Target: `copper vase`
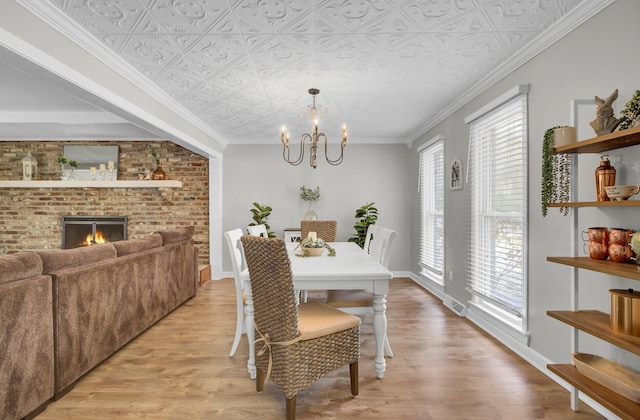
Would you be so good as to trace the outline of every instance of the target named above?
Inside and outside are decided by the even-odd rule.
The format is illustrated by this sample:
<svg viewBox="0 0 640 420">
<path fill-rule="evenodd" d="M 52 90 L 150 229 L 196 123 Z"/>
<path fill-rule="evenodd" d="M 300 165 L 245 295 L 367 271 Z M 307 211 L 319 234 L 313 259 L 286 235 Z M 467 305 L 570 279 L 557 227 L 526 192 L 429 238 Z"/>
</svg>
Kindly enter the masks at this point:
<svg viewBox="0 0 640 420">
<path fill-rule="evenodd" d="M 152 180 L 166 180 L 166 173 L 163 171 L 161 162 L 160 164 L 159 162 L 156 169 L 152 172 L 152 177 L 151 175 Z"/>
</svg>

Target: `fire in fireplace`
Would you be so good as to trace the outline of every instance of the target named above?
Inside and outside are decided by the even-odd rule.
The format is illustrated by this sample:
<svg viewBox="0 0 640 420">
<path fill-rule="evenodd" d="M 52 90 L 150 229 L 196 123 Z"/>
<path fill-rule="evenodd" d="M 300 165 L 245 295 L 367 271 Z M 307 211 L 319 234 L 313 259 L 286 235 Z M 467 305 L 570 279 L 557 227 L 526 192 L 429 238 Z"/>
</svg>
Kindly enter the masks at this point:
<svg viewBox="0 0 640 420">
<path fill-rule="evenodd" d="M 98 243 L 112 242 L 127 239 L 127 229 L 126 231 L 127 220 L 127 216 L 62 216 L 62 248 L 67 249 L 88 246 Z"/>
</svg>

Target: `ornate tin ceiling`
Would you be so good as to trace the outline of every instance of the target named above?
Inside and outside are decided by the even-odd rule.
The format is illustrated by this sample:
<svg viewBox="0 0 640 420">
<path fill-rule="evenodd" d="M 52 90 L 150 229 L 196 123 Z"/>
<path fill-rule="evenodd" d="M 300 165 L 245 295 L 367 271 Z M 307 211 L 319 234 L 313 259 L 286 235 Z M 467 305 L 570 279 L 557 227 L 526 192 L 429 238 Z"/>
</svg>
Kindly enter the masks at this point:
<svg viewBox="0 0 640 420">
<path fill-rule="evenodd" d="M 279 143 L 280 125 L 289 125 L 293 141 L 303 131 L 309 131 L 309 124 L 298 117 L 299 109 L 311 102 L 308 88 L 319 88 L 318 103 L 328 108 L 329 118 L 320 125 L 332 141 L 339 141 L 341 122 L 347 122 L 350 142 L 411 142 L 463 97 L 515 54 L 521 53 L 547 30 L 576 10 L 582 0 L 323 0 L 99 0 L 52 0 L 61 11 L 154 83 L 223 137 L 222 143 Z"/>
</svg>

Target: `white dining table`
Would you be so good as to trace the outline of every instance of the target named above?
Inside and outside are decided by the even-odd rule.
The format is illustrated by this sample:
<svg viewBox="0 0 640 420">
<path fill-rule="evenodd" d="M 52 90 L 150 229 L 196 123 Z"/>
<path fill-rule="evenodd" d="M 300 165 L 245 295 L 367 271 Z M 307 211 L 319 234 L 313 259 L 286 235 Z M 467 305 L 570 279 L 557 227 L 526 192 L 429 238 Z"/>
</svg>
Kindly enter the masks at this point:
<svg viewBox="0 0 640 420">
<path fill-rule="evenodd" d="M 295 254 L 301 252 L 295 243 L 286 243 L 290 261 L 295 290 L 340 290 L 363 289 L 373 294 L 373 323 L 376 346 L 376 353 L 374 364 L 378 379 L 383 377 L 386 366 L 384 355 L 384 345 L 387 327 L 386 310 L 386 297 L 389 287 L 389 282 L 393 277 L 392 273 L 384 266 L 362 250 L 359 246 L 351 242 L 335 242 L 330 244 L 336 251 L 336 256 L 328 256 L 327 250 L 323 255 L 314 257 L 300 257 Z M 247 365 L 249 374 L 252 379 L 256 378 L 255 355 L 255 349 L 254 310 L 249 273 L 246 269 L 241 272 L 241 278 L 245 285 L 244 289 L 246 296 L 245 321 L 247 337 L 249 344 L 249 359 Z"/>
</svg>

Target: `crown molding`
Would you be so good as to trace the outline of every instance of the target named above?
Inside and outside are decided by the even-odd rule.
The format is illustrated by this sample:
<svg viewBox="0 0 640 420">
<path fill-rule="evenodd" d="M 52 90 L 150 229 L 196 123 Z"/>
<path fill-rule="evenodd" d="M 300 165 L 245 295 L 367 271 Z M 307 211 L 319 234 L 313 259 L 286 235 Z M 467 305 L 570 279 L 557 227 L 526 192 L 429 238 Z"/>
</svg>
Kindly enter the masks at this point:
<svg viewBox="0 0 640 420">
<path fill-rule="evenodd" d="M 423 124 L 408 137 L 407 142 L 411 147 L 416 140 L 488 89 L 542 52 L 614 2 L 616 0 L 585 0 L 574 8 L 570 13 L 564 16 L 515 54 L 478 82 L 463 94 Z"/>
<path fill-rule="evenodd" d="M 14 0 L 20 5 L 83 49 L 89 54 L 101 61 L 109 68 L 129 80 L 134 84 L 144 90 L 150 97 L 163 104 L 178 116 L 210 137 L 223 147 L 229 142 L 208 125 L 198 118 L 127 62 L 105 46 L 90 33 L 66 15 L 56 6 L 51 2 L 44 2 L 36 0 Z M 69 73 L 57 74 L 103 98 L 111 98 L 110 102 L 123 110 L 144 120 L 164 131 L 173 132 L 174 129 L 168 130 L 168 125 L 156 118 L 148 118 L 152 115 L 114 94 L 92 81 L 90 90 L 85 83 L 79 84 L 76 79 L 69 76 L 70 73 L 77 75 L 78 73 L 69 69 Z M 182 133 L 182 139 L 188 143 L 212 155 L 218 155 L 219 153 L 198 141 Z M 88 80 L 85 76 L 80 79 Z M 146 114 L 146 118 L 141 115 Z M 154 124 L 151 120 L 156 120 Z"/>
</svg>

